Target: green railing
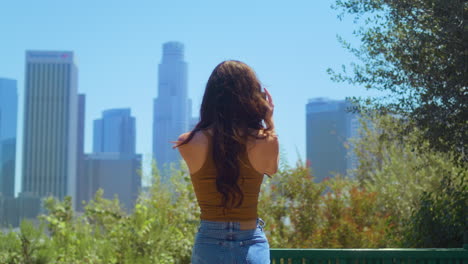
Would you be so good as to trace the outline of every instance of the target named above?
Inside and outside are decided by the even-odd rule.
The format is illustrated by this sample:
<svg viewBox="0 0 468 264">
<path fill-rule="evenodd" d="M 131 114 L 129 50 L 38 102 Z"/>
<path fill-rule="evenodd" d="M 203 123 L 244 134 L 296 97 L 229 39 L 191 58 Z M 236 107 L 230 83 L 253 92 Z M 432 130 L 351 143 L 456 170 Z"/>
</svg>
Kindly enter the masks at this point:
<svg viewBox="0 0 468 264">
<path fill-rule="evenodd" d="M 271 264 L 468 264 L 468 249 L 460 248 L 440 249 L 442 248 L 430 248 L 426 249 L 270 249 Z"/>
</svg>

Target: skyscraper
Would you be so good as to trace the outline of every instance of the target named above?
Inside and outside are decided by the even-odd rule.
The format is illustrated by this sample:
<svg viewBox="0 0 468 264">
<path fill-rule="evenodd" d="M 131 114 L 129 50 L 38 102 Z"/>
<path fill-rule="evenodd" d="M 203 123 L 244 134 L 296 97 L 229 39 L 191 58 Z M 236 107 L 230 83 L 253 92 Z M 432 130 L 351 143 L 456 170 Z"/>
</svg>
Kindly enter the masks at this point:
<svg viewBox="0 0 468 264">
<path fill-rule="evenodd" d="M 104 111 L 101 119 L 94 120 L 94 122 L 93 153 L 116 153 L 134 155 L 135 153 L 135 118 L 131 116 L 131 111 L 128 107 L 123 109 L 112 109 Z"/>
<path fill-rule="evenodd" d="M 107 199 L 112 199 L 117 195 L 119 200 L 129 212 L 133 209 L 141 187 L 141 177 L 138 172 L 141 168 L 141 155 L 135 154 L 132 157 L 127 154 L 113 153 L 93 153 L 85 156 L 85 170 L 84 172 L 86 187 L 80 191 L 82 194 L 83 200 L 88 201 L 93 197 L 98 189 L 102 189 L 104 193 L 103 197 Z"/>
<path fill-rule="evenodd" d="M 80 202 L 90 200 L 98 189 L 103 189 L 105 198 L 112 199 L 117 195 L 121 203 L 130 211 L 134 205 L 141 187 L 141 178 L 140 173 L 142 156 L 135 153 L 135 127 L 136 123 L 135 118 L 131 116 L 131 111 L 128 107 L 124 109 L 112 109 L 104 111 L 102 119 L 98 119 L 94 121 L 94 126 L 93 145 L 94 153 L 85 155 L 83 172 L 79 177 L 78 198 Z"/>
<path fill-rule="evenodd" d="M 77 136 L 77 167 L 76 178 L 77 176 L 76 183 L 76 201 L 75 205 L 77 210 L 81 209 L 81 201 L 86 199 L 82 191 L 86 186 L 84 174 L 85 168 L 84 169 L 85 164 L 84 143 L 85 118 L 86 98 L 85 94 L 78 94 L 78 114 L 77 119 L 78 117 Z"/>
<path fill-rule="evenodd" d="M 16 157 L 17 111 L 18 98 L 17 91 L 17 84 L 16 80 L 0 78 L 0 196 L 14 198 L 15 182 L 15 163 Z"/>
<path fill-rule="evenodd" d="M 153 155 L 162 174 L 163 181 L 167 179 L 168 171 L 163 168 L 170 163 L 177 163 L 181 158 L 177 151 L 173 150 L 170 141 L 176 141 L 179 135 L 187 131 L 189 127 L 191 102 L 188 98 L 187 81 L 187 64 L 184 60 L 184 44 L 177 42 L 168 42 L 163 45 L 163 55 L 161 63 L 159 64 L 158 97 L 154 99 L 153 142 Z"/>
<path fill-rule="evenodd" d="M 348 113 L 346 109 L 352 105 L 347 100 L 331 100 L 323 98 L 310 99 L 306 107 L 306 156 L 311 168 L 316 181 L 321 181 L 327 177 L 333 176 L 334 173 L 339 173 L 343 175 L 353 166 L 354 162 L 351 157 L 350 148 L 347 148 L 350 138 L 355 135 L 358 126 L 356 122 L 356 114 Z"/>
<path fill-rule="evenodd" d="M 77 138 L 77 79 L 78 71 L 74 61 L 74 52 L 60 51 L 26 51 L 25 97 L 24 128 L 22 176 L 22 192 L 26 195 L 41 197 L 52 195 L 62 200 L 66 194 L 75 198 L 76 186 Z"/>
</svg>

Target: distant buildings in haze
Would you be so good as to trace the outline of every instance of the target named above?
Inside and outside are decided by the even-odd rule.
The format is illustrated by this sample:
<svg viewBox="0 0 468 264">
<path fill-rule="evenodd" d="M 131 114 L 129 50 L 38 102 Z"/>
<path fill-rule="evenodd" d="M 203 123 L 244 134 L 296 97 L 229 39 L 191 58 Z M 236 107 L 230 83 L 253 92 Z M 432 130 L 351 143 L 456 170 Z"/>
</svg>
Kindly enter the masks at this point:
<svg viewBox="0 0 468 264">
<path fill-rule="evenodd" d="M 130 108 L 126 108 L 122 109 L 112 109 L 104 111 L 102 115 L 102 119 L 98 119 L 94 120 L 93 149 L 93 153 L 117 153 L 133 155 L 135 154 L 136 135 L 135 132 L 135 118 L 131 116 L 131 112 Z"/>
<path fill-rule="evenodd" d="M 15 183 L 15 167 L 16 155 L 17 115 L 18 101 L 17 84 L 16 80 L 0 78 L 0 196 L 5 197 L 14 197 Z"/>
<path fill-rule="evenodd" d="M 84 149 L 85 110 L 86 98 L 84 94 L 77 95 L 78 75 L 73 52 L 67 51 L 26 51 L 26 60 L 22 172 L 22 188 L 18 197 L 14 198 L 17 112 L 18 97 L 15 80 L 0 79 L 0 225 L 11 224 L 16 227 L 22 218 L 35 218 L 41 209 L 41 198 L 51 195 L 62 200 L 66 195 L 72 196 L 75 209 L 82 210 L 81 202 L 91 200 L 98 189 L 104 189 L 104 198 L 113 199 L 116 194 L 128 212 L 132 209 L 142 186 L 141 174 L 142 156 L 136 153 L 136 119 L 131 115 L 131 108 L 110 109 L 103 111 L 102 118 L 94 120 L 93 137 L 93 153 L 85 154 Z M 192 102 L 188 97 L 187 79 L 188 67 L 184 57 L 184 45 L 179 42 L 168 42 L 163 44 L 163 55 L 158 71 L 158 94 L 153 103 L 153 155 L 161 172 L 163 181 L 167 181 L 169 176 L 168 165 L 172 163 L 177 166 L 181 158 L 170 142 L 177 139 L 180 134 L 192 130 L 199 121 L 199 117 L 192 117 Z M 306 155 L 316 180 L 320 181 L 337 173 L 343 174 L 357 166 L 357 158 L 353 153 L 349 138 L 358 136 L 358 116 L 345 110 L 352 105 L 346 100 L 331 100 L 323 98 L 313 98 L 306 104 Z"/>
<path fill-rule="evenodd" d="M 74 53 L 69 51 L 26 51 L 26 60 L 22 164 L 22 187 L 18 197 L 14 197 L 17 113 L 17 101 L 16 80 L 0 79 L 0 226 L 10 226 L 17 227 L 23 218 L 35 219 L 43 209 L 42 198 L 52 196 L 61 200 L 66 196 L 71 196 L 74 209 L 82 209 L 81 202 L 90 200 L 99 188 L 104 189 L 104 197 L 111 199 L 117 194 L 128 211 L 132 209 L 141 186 L 141 178 L 138 173 L 141 168 L 141 155 L 135 154 L 135 118 L 131 116 L 130 109 L 113 109 L 104 111 L 103 118 L 95 121 L 94 146 L 95 153 L 85 155 L 84 149 L 85 106 L 87 100 L 84 94 L 77 95 L 78 83 L 78 70 L 74 62 Z"/>
<path fill-rule="evenodd" d="M 81 201 L 87 199 L 84 195 L 84 190 L 87 186 L 83 176 L 85 171 L 84 169 L 85 163 L 85 158 L 84 145 L 85 139 L 84 134 L 85 128 L 85 124 L 86 94 L 78 94 L 78 109 L 77 144 L 77 177 L 76 186 L 75 209 L 79 210 L 82 208 Z"/>
<path fill-rule="evenodd" d="M 17 125 L 17 115 L 18 101 L 17 84 L 16 80 L 3 78 L 0 78 L 0 226 L 16 222 L 18 218 L 16 211 L 17 204 L 14 196 L 15 184 L 16 145 L 17 141 L 17 133 L 16 129 Z"/>
<path fill-rule="evenodd" d="M 67 51 L 26 51 L 26 59 L 24 129 L 23 146 L 22 183 L 22 193 L 42 198 L 51 195 L 61 199 L 68 195 L 75 197 L 76 187 L 77 135 L 77 97 L 78 71 L 74 61 L 74 53 Z"/>
<path fill-rule="evenodd" d="M 135 118 L 131 116 L 131 111 L 128 107 L 123 109 L 111 109 L 103 112 L 103 117 L 94 121 L 93 147 L 94 153 L 85 155 L 83 163 L 83 171 L 80 177 L 78 194 L 79 202 L 91 200 L 99 188 L 104 190 L 103 198 L 112 199 L 117 195 L 120 201 L 129 212 L 132 210 L 141 188 L 141 175 L 138 173 L 141 169 L 142 156 L 135 153 L 136 129 L 136 123 Z"/>
<path fill-rule="evenodd" d="M 352 150 L 352 145 L 350 145 L 349 139 L 357 136 L 359 125 L 357 114 L 348 112 L 346 109 L 352 106 L 350 102 L 345 100 L 332 100 L 324 98 L 315 98 L 309 100 L 306 106 L 306 158 L 311 168 L 316 181 L 320 181 L 337 173 L 345 175 L 348 169 L 356 168 L 357 164 L 357 160 Z"/>
<path fill-rule="evenodd" d="M 14 198 L 14 176 L 9 178 L 10 183 L 4 185 L 2 181 L 0 187 L 4 187 L 9 197 L 0 199 L 0 225 L 17 227 L 22 219 L 27 218 L 35 219 L 38 213 L 42 210 L 41 199 L 48 196 L 53 196 L 62 200 L 67 194 L 75 198 L 76 188 L 77 150 L 77 85 L 78 71 L 74 61 L 73 52 L 65 51 L 26 51 L 26 60 L 23 131 L 22 172 L 22 188 L 18 197 Z M 12 135 L 16 138 L 16 121 L 11 121 L 17 118 L 17 100 L 16 91 L 3 94 L 0 88 L 0 104 L 4 104 L 3 100 L 8 100 L 9 111 L 2 111 L 2 120 L 9 123 L 0 133 Z M 2 152 L 3 157 L 14 155 L 16 147 L 16 140 L 7 144 L 8 155 Z M 10 173 L 14 173 L 15 167 L 14 161 L 8 165 Z"/>
<path fill-rule="evenodd" d="M 132 212 L 139 193 L 141 189 L 141 176 L 139 172 L 141 168 L 142 159 L 141 155 L 135 155 L 131 156 L 127 154 L 113 152 L 115 153 L 98 153 L 86 154 L 84 162 L 84 172 L 82 176 L 86 186 L 80 191 L 82 194 L 82 200 L 88 201 L 94 198 L 95 193 L 99 189 L 103 189 L 103 197 L 107 199 L 113 199 L 117 196 L 120 202 L 127 212 Z"/>
<path fill-rule="evenodd" d="M 178 163 L 181 159 L 179 153 L 173 149 L 170 141 L 175 141 L 181 133 L 187 132 L 194 122 L 191 118 L 191 101 L 188 97 L 187 80 L 187 64 L 184 59 L 184 45 L 179 42 L 168 42 L 163 44 L 163 55 L 161 63 L 159 64 L 158 79 L 158 96 L 154 99 L 153 124 L 153 155 L 156 161 L 158 168 L 161 172 L 163 181 L 167 180 L 169 176 L 169 170 L 167 170 L 167 166 L 172 163 L 177 167 Z"/>
</svg>

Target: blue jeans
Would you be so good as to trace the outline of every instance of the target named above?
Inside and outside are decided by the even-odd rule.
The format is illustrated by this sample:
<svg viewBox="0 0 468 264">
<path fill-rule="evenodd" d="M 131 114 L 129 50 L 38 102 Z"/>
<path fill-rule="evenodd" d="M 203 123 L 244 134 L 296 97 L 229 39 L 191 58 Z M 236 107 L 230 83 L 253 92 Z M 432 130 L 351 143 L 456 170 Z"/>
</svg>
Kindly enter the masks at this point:
<svg viewBox="0 0 468 264">
<path fill-rule="evenodd" d="M 269 244 L 263 231 L 264 223 L 262 219 L 257 219 L 257 229 L 241 230 L 238 222 L 215 222 L 202 220 L 200 224 L 199 230 L 196 235 L 192 255 L 191 264 L 270 264 L 270 259 Z"/>
</svg>

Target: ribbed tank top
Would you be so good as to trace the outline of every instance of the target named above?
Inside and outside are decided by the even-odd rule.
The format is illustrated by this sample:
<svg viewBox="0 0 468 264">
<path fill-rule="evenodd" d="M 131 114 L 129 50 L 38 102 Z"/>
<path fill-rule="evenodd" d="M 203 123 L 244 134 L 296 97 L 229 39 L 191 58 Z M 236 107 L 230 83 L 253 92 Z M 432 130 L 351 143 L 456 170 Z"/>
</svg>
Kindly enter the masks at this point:
<svg viewBox="0 0 468 264">
<path fill-rule="evenodd" d="M 212 155 L 212 141 L 211 136 L 208 132 L 201 130 L 208 137 L 208 149 L 204 164 L 197 172 L 191 174 L 191 178 L 194 189 L 201 212 L 200 219 L 211 221 L 240 221 L 253 220 L 257 219 L 257 207 L 260 188 L 263 178 L 263 174 L 255 170 L 251 164 L 248 158 L 247 152 L 241 154 L 240 161 L 240 174 L 238 183 L 244 195 L 243 203 L 238 208 L 224 209 L 221 204 L 222 196 L 216 189 L 216 169 Z"/>
</svg>

